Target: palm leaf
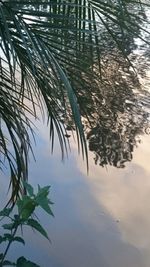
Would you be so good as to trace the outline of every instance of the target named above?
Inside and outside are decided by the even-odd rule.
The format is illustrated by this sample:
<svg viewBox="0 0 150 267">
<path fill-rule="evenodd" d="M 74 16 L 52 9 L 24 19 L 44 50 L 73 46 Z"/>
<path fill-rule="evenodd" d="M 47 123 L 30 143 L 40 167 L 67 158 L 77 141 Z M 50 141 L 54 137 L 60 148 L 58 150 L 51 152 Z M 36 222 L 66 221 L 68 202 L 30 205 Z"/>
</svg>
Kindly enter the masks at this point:
<svg viewBox="0 0 150 267">
<path fill-rule="evenodd" d="M 138 12 L 144 6 L 142 1 L 131 1 L 119 0 L 115 1 L 89 0 L 74 0 L 66 2 L 60 0 L 54 1 L 34 1 L 6 0 L 0 2 L 0 48 L 1 52 L 0 71 L 0 85 L 1 89 L 0 96 L 0 118 L 1 122 L 0 135 L 1 152 L 7 159 L 10 168 L 13 190 L 12 199 L 18 194 L 18 190 L 22 190 L 21 181 L 28 178 L 28 154 L 31 147 L 28 130 L 32 131 L 32 125 L 29 119 L 30 115 L 37 117 L 36 107 L 39 106 L 42 113 L 47 112 L 50 129 L 50 135 L 53 151 L 55 130 L 57 132 L 62 152 L 62 157 L 67 152 L 68 142 L 65 137 L 66 132 L 65 121 L 69 119 L 73 120 L 77 135 L 78 145 L 86 159 L 88 164 L 87 148 L 80 114 L 84 113 L 88 118 L 88 109 L 82 101 L 84 94 L 88 92 L 90 97 L 95 93 L 94 88 L 99 88 L 105 67 L 103 63 L 104 51 L 106 40 L 103 36 L 107 33 L 112 42 L 111 51 L 116 47 L 122 52 L 125 59 L 129 61 L 127 47 L 133 44 L 133 37 L 141 37 L 140 32 L 145 27 L 139 26 L 139 22 L 147 20 L 140 16 Z M 132 12 L 131 9 L 136 4 L 137 10 Z M 9 141 L 12 143 L 13 149 L 8 146 Z M 5 134 L 4 128 L 7 128 L 7 134 Z M 31 103 L 29 108 L 27 103 Z M 62 122 L 62 115 L 64 119 Z"/>
</svg>

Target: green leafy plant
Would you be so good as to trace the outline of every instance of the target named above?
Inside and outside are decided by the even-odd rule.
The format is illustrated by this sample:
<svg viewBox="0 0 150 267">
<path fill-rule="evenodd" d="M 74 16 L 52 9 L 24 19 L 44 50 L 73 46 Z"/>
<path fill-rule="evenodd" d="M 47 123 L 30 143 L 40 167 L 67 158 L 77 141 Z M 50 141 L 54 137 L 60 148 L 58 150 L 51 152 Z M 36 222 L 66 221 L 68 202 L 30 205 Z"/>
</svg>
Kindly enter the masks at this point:
<svg viewBox="0 0 150 267">
<path fill-rule="evenodd" d="M 52 202 L 48 198 L 50 186 L 46 186 L 42 188 L 38 185 L 38 190 L 36 194 L 34 192 L 33 187 L 29 184 L 25 182 L 24 184 L 26 192 L 26 195 L 24 195 L 19 199 L 14 206 L 10 208 L 6 207 L 0 212 L 0 217 L 9 219 L 9 223 L 1 225 L 5 232 L 0 238 L 0 244 L 7 243 L 4 252 L 0 254 L 0 266 L 14 266 L 21 267 L 19 266 L 25 267 L 40 266 L 22 257 L 18 258 L 16 262 L 12 262 L 6 259 L 6 257 L 11 245 L 15 242 L 21 243 L 25 246 L 25 242 L 22 236 L 17 235 L 19 229 L 25 226 L 29 226 L 37 231 L 43 236 L 50 241 L 47 233 L 38 220 L 34 218 L 34 214 L 36 207 L 40 207 L 46 212 L 53 217 L 53 213 L 51 209 Z M 13 213 L 15 206 L 17 209 L 17 213 Z"/>
</svg>

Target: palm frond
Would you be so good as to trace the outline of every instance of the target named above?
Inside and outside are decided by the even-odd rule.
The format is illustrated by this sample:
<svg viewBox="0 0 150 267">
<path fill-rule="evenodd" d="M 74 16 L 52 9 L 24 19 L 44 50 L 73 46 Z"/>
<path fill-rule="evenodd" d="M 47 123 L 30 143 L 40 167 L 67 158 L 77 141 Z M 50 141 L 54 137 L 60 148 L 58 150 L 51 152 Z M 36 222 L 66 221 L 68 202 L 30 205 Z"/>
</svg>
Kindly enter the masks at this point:
<svg viewBox="0 0 150 267">
<path fill-rule="evenodd" d="M 7 159 L 10 167 L 13 187 L 13 198 L 20 188 L 20 180 L 27 179 L 28 157 L 28 152 L 31 147 L 28 129 L 32 129 L 31 123 L 29 119 L 29 113 L 36 117 L 36 105 L 39 105 L 42 113 L 46 108 L 50 129 L 50 136 L 52 144 L 52 150 L 54 143 L 54 132 L 56 128 L 63 156 L 67 150 L 68 142 L 65 137 L 66 131 L 64 120 L 62 123 L 62 116 L 71 118 L 74 122 L 77 135 L 78 144 L 88 163 L 87 147 L 83 129 L 81 115 L 83 110 L 88 110 L 82 100 L 86 91 L 88 91 L 90 96 L 95 87 L 99 88 L 104 70 L 103 57 L 104 59 L 106 42 L 110 45 L 108 47 L 112 52 L 115 47 L 120 50 L 125 59 L 129 61 L 128 57 L 129 51 L 135 37 L 141 37 L 140 32 L 147 30 L 138 23 L 147 19 L 142 15 L 138 15 L 143 5 L 142 1 L 109 0 L 105 1 L 99 0 L 74 0 L 66 2 L 59 0 L 55 1 L 47 0 L 40 1 L 0 0 L 0 50 L 1 54 L 0 77 L 0 85 L 1 89 L 0 96 L 0 116 L 2 124 L 0 136 L 1 150 Z M 8 147 L 3 127 L 7 129 L 7 133 L 13 145 L 14 155 Z M 26 101 L 30 102 L 30 108 L 27 106 Z M 131 6 L 133 10 L 136 3 L 136 10 L 132 11 Z M 108 37 L 104 38 L 107 32 Z"/>
</svg>

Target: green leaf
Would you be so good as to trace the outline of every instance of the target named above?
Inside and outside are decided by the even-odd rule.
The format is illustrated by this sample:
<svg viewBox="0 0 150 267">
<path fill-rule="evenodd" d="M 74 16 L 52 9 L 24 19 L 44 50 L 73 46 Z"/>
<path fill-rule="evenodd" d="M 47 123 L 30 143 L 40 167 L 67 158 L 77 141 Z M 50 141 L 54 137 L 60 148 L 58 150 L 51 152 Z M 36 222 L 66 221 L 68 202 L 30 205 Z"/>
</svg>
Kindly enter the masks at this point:
<svg viewBox="0 0 150 267">
<path fill-rule="evenodd" d="M 27 220 L 33 213 L 35 209 L 35 203 L 34 205 L 33 201 L 30 201 L 22 211 L 21 214 L 21 216 L 23 220 Z"/>
<path fill-rule="evenodd" d="M 14 236 L 8 233 L 6 233 L 5 232 L 4 237 L 0 236 L 0 243 L 7 241 L 14 241 L 12 242 L 16 241 L 22 243 L 24 246 L 25 244 L 25 242 L 22 237 L 17 236 L 13 237 Z"/>
<path fill-rule="evenodd" d="M 41 189 L 40 185 L 38 185 L 38 191 L 37 198 L 39 196 L 43 197 L 47 197 L 49 193 L 50 186 L 46 186 L 42 188 Z"/>
<path fill-rule="evenodd" d="M 11 224 L 6 224 L 2 225 L 3 228 L 8 230 L 12 230 L 15 226 L 15 224 L 13 223 L 9 223 Z"/>
<path fill-rule="evenodd" d="M 12 210 L 12 208 L 5 208 L 1 211 L 0 212 L 0 216 L 5 216 L 5 217 L 9 216 Z"/>
<path fill-rule="evenodd" d="M 27 260 L 26 258 L 22 257 L 21 257 L 17 260 L 16 267 L 40 267 L 40 266 L 32 262 Z"/>
<path fill-rule="evenodd" d="M 8 240 L 9 241 L 13 239 L 13 236 L 11 234 L 7 233 L 5 233 L 4 236 L 5 240 Z"/>
<path fill-rule="evenodd" d="M 13 238 L 13 241 L 16 241 L 22 243 L 24 246 L 25 244 L 25 243 L 24 239 L 18 236 L 17 236 Z"/>
<path fill-rule="evenodd" d="M 54 216 L 54 215 L 49 205 L 49 200 L 48 199 L 44 199 L 39 197 L 39 198 L 36 199 L 36 200 L 40 207 L 44 209 L 47 213 L 53 216 Z"/>
<path fill-rule="evenodd" d="M 28 196 L 23 196 L 23 198 L 18 200 L 17 202 L 18 210 L 19 213 L 21 218 L 24 220 L 27 220 L 33 213 L 35 209 L 36 205 L 35 201 Z"/>
<path fill-rule="evenodd" d="M 33 219 L 29 219 L 28 218 L 27 225 L 32 227 L 42 234 L 42 235 L 50 241 L 50 240 L 44 228 L 40 225 L 38 221 Z"/>
<path fill-rule="evenodd" d="M 52 211 L 50 207 L 51 206 L 49 205 L 53 203 L 48 199 L 48 197 L 50 186 L 45 186 L 47 187 L 40 188 L 39 184 L 38 187 L 38 193 L 36 197 L 35 198 L 36 203 L 41 207 L 49 214 L 53 216 L 54 216 Z"/>
<path fill-rule="evenodd" d="M 25 188 L 30 196 L 34 196 L 34 191 L 32 186 L 26 182 L 24 181 L 23 183 L 25 187 Z"/>
</svg>

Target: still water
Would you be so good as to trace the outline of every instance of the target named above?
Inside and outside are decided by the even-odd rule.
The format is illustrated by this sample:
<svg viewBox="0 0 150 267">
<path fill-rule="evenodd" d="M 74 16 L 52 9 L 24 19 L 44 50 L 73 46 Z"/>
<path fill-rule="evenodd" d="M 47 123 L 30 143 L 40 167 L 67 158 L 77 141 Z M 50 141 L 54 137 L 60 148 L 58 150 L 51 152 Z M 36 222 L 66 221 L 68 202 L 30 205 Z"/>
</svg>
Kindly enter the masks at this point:
<svg viewBox="0 0 150 267">
<path fill-rule="evenodd" d="M 92 98 L 86 90 L 82 96 L 82 103 L 87 108 L 86 112 L 89 116 L 87 121 L 83 112 L 84 121 L 83 122 L 89 149 L 89 171 L 87 175 L 86 164 L 78 153 L 77 144 L 70 136 L 71 150 L 68 157 L 62 163 L 59 144 L 56 138 L 54 154 L 51 156 L 48 128 L 41 123 L 35 124 L 38 128 L 36 139 L 36 146 L 33 147 L 36 158 L 36 163 L 31 156 L 30 163 L 29 181 L 36 189 L 37 183 L 42 186 L 51 185 L 50 199 L 54 202 L 53 208 L 54 218 L 50 217 L 39 211 L 36 211 L 41 223 L 47 231 L 51 239 L 51 244 L 38 234 L 29 229 L 24 229 L 24 235 L 26 242 L 26 246 L 18 245 L 12 246 L 7 258 L 14 260 L 22 255 L 43 267 L 150 267 L 150 138 L 149 133 L 150 115 L 150 81 L 144 79 L 141 72 L 140 82 L 144 85 L 142 89 L 136 80 L 131 80 L 126 71 L 125 77 L 123 77 L 122 70 L 119 72 L 120 65 L 125 63 L 117 63 L 111 59 L 107 60 L 104 74 L 109 81 L 102 84 L 100 91 L 94 86 Z M 1 208 L 6 202 L 6 196 L 8 181 L 4 174 L 0 181 L 1 197 Z M 145 65 L 144 58 L 138 50 L 143 65 Z M 72 122 L 66 122 L 69 129 Z M 123 68 L 125 72 L 126 64 Z"/>
<path fill-rule="evenodd" d="M 89 172 L 87 176 L 86 165 L 78 154 L 75 142 L 71 139 L 72 147 L 69 158 L 62 162 L 61 161 L 59 145 L 56 140 L 54 155 L 50 154 L 49 138 L 47 128 L 39 124 L 39 128 L 37 136 L 37 144 L 35 148 L 36 162 L 31 159 L 30 168 L 30 183 L 35 186 L 39 183 L 41 185 L 51 185 L 51 191 L 50 198 L 54 202 L 53 209 L 55 218 L 51 218 L 43 213 L 37 212 L 41 222 L 45 227 L 51 239 L 52 243 L 50 244 L 39 235 L 31 231 L 24 230 L 24 234 L 26 242 L 25 247 L 21 245 L 17 245 L 11 248 L 9 255 L 9 259 L 14 259 L 22 255 L 36 262 L 42 267 L 123 267 L 150 267 L 150 166 L 149 162 L 150 156 L 150 138 L 148 134 L 142 134 L 138 136 L 138 143 L 134 148 L 132 161 L 127 161 L 124 168 L 117 168 L 113 166 L 107 165 L 103 167 L 95 165 L 93 152 L 89 152 Z M 6 187 L 6 179 L 0 181 L 2 189 Z M 5 193 L 2 199 L 4 199 Z"/>
<path fill-rule="evenodd" d="M 53 209 L 54 219 L 37 210 L 37 215 L 51 238 L 51 244 L 38 234 L 29 229 L 24 229 L 24 235 L 26 242 L 25 246 L 17 244 L 10 249 L 8 259 L 14 260 L 22 255 L 43 267 L 150 267 L 150 261 L 150 138 L 149 134 L 150 118 L 150 104 L 149 79 L 141 80 L 143 87 L 130 80 L 127 75 L 124 78 L 121 72 L 111 73 L 108 65 L 109 83 L 104 84 L 100 91 L 95 90 L 92 99 L 87 93 L 82 96 L 83 106 L 86 101 L 87 112 L 89 116 L 87 121 L 82 113 L 84 127 L 89 149 L 89 171 L 87 175 L 86 164 L 78 154 L 77 143 L 70 137 L 71 151 L 62 163 L 59 144 L 56 137 L 55 142 L 55 149 L 52 156 L 51 152 L 48 128 L 40 122 L 36 123 L 37 128 L 36 143 L 33 147 L 36 158 L 36 162 L 30 157 L 30 166 L 29 181 L 36 189 L 37 183 L 42 186 L 51 185 L 50 199 L 54 202 Z M 1 206 L 5 205 L 8 182 L 4 172 L 3 177 L 0 181 L 1 195 Z M 70 136 L 71 120 L 67 121 L 68 137 Z M 97 106 L 93 106 L 99 99 Z"/>
</svg>

